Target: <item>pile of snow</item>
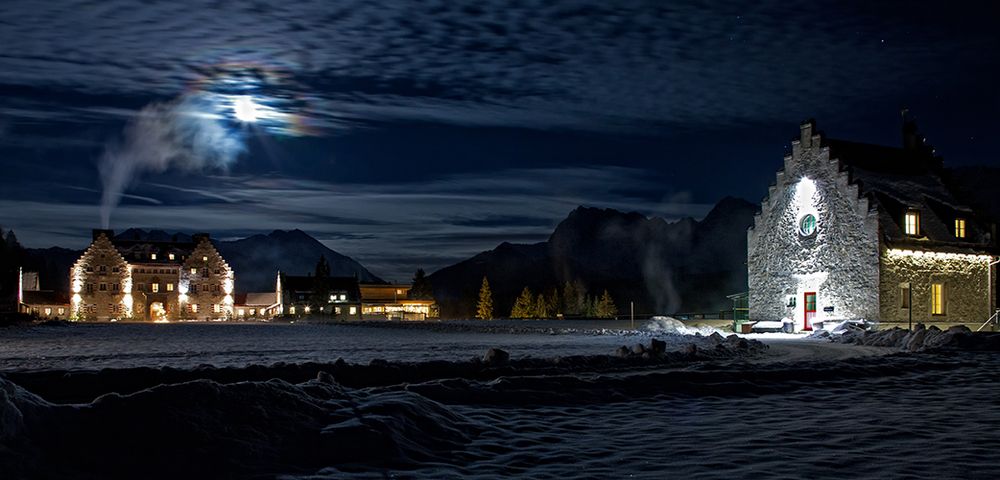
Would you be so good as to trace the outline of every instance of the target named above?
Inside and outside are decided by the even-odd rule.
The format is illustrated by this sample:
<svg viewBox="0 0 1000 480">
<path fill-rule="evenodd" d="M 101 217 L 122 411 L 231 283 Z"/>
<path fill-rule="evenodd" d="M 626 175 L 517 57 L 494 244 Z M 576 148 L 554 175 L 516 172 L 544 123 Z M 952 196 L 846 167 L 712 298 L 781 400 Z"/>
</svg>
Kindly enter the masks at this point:
<svg viewBox="0 0 1000 480">
<path fill-rule="evenodd" d="M 707 336 L 716 333 L 723 335 L 725 334 L 721 330 L 707 326 L 689 327 L 682 322 L 674 318 L 665 316 L 654 316 L 643 328 L 650 332 L 660 334 L 695 335 L 700 335 Z"/>
<path fill-rule="evenodd" d="M 972 332 L 969 328 L 962 325 L 953 326 L 944 331 L 935 326 L 926 327 L 922 324 L 918 323 L 912 331 L 896 327 L 884 330 L 865 330 L 854 328 L 845 329 L 842 335 L 830 337 L 836 342 L 872 346 L 900 348 L 907 351 L 950 350 L 983 351 L 1000 351 L 1000 333 L 986 332 Z"/>
</svg>

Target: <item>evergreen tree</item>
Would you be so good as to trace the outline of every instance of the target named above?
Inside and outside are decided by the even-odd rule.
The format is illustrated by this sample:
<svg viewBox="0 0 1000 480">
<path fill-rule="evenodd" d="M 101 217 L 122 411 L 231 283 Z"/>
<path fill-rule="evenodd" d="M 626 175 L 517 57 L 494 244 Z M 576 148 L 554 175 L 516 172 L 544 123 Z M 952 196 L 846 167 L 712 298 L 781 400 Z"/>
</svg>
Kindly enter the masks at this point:
<svg viewBox="0 0 1000 480">
<path fill-rule="evenodd" d="M 544 293 L 540 292 L 535 298 L 534 304 L 532 310 L 532 318 L 548 318 L 551 316 L 549 308 L 547 299 Z"/>
<path fill-rule="evenodd" d="M 596 299 L 588 295 L 587 294 L 584 298 L 582 313 L 585 318 L 597 318 Z"/>
<path fill-rule="evenodd" d="M 316 265 L 313 277 L 313 291 L 310 300 L 310 304 L 311 308 L 316 309 L 316 313 L 320 313 L 320 309 L 323 309 L 330 301 L 331 288 L 330 277 L 330 268 L 325 257 L 322 254 Z"/>
<path fill-rule="evenodd" d="M 602 295 L 595 305 L 595 316 L 602 318 L 611 318 L 615 317 L 617 313 L 617 309 L 612 298 L 607 290 L 605 289 Z"/>
<path fill-rule="evenodd" d="M 433 299 L 433 290 L 429 281 L 426 277 L 425 271 L 421 268 L 418 268 L 413 276 L 411 287 L 408 293 L 408 298 L 413 299 L 422 299 L 426 300 Z"/>
<path fill-rule="evenodd" d="M 535 301 L 534 296 L 528 287 L 524 287 L 521 293 L 515 301 L 511 313 L 511 318 L 517 318 L 521 319 L 534 317 L 535 311 Z"/>
<path fill-rule="evenodd" d="M 476 317 L 479 319 L 488 320 L 493 318 L 493 297 L 487 277 L 484 275 L 479 295 Z"/>
</svg>

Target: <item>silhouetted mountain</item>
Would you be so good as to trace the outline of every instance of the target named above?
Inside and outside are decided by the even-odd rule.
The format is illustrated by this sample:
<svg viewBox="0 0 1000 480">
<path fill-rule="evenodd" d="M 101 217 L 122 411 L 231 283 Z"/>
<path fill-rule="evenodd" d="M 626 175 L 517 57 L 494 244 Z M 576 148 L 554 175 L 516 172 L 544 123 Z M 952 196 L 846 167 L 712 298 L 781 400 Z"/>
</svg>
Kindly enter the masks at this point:
<svg viewBox="0 0 1000 480">
<path fill-rule="evenodd" d="M 304 275 L 312 273 L 320 256 L 325 256 L 330 266 L 331 276 L 357 276 L 362 282 L 383 283 L 381 279 L 373 274 L 358 262 L 327 247 L 301 230 L 284 231 L 276 230 L 267 235 L 258 234 L 244 239 L 229 241 L 214 241 L 215 246 L 235 271 L 237 290 L 241 292 L 264 291 L 274 291 L 277 270 L 293 275 Z M 63 291 L 68 290 L 69 270 L 83 251 L 54 247 L 46 249 L 25 249 L 25 271 L 40 271 L 42 288 Z M 173 234 L 158 230 L 127 229 L 115 237 L 124 240 L 167 241 L 191 242 L 191 235 L 182 233 Z"/>
<path fill-rule="evenodd" d="M 636 312 L 644 315 L 685 311 L 711 311 L 730 308 L 725 295 L 746 290 L 746 231 L 758 206 L 744 200 L 727 197 L 718 203 L 704 219 L 699 221 L 688 218 L 669 223 L 661 218 L 647 218 L 637 213 L 625 213 L 610 209 L 579 207 L 558 225 L 548 241 L 530 245 L 503 243 L 493 250 L 481 253 L 470 259 L 442 269 L 429 276 L 444 316 L 466 317 L 471 315 L 482 277 L 487 275 L 495 296 L 496 310 L 501 316 L 507 314 L 517 294 L 526 286 L 536 293 L 561 288 L 568 281 L 581 281 L 592 295 L 608 289 L 622 312 L 626 311 L 629 300 L 635 302 Z"/>
<path fill-rule="evenodd" d="M 361 282 L 384 283 L 382 279 L 374 275 L 358 262 L 327 247 L 303 231 L 297 229 L 289 231 L 276 230 L 267 235 L 258 234 L 240 240 L 215 242 L 217 249 L 235 271 L 237 288 L 242 291 L 273 291 L 275 284 L 275 276 L 277 271 L 292 275 L 304 275 L 313 273 L 320 255 L 325 256 L 329 264 L 331 276 L 357 276 Z"/>
</svg>

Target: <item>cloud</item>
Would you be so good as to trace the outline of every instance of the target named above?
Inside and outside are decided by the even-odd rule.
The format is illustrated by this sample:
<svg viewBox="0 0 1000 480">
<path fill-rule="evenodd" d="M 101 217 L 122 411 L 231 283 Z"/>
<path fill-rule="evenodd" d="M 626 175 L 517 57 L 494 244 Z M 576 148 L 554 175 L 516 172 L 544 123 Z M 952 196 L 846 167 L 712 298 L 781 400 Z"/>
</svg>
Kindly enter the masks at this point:
<svg viewBox="0 0 1000 480">
<path fill-rule="evenodd" d="M 269 232 L 273 229 L 303 229 L 332 248 L 357 259 L 381 276 L 405 281 L 417 266 L 431 271 L 492 248 L 504 241 L 531 243 L 545 240 L 559 221 L 580 204 L 610 207 L 673 219 L 688 216 L 700 218 L 709 211 L 712 205 L 691 203 L 665 203 L 657 196 L 642 198 L 628 193 L 662 187 L 662 180 L 648 170 L 593 166 L 557 169 L 515 169 L 492 172 L 448 175 L 427 181 L 386 184 L 340 184 L 283 177 L 229 176 L 187 177 L 184 186 L 155 185 L 163 204 L 154 208 L 132 202 L 120 205 L 116 213 L 116 228 L 156 228 L 171 231 L 207 231 L 230 237 Z M 0 202 L 0 217 L 21 219 L 12 226 L 24 242 L 31 246 L 61 245 L 80 248 L 87 242 L 97 208 L 83 204 L 6 199 Z M 226 201 L 189 194 L 188 190 L 209 190 Z M 183 200 L 168 196 L 175 191 Z"/>
<path fill-rule="evenodd" d="M 54 90 L 172 98 L 225 65 L 249 65 L 282 77 L 281 97 L 300 100 L 302 116 L 319 127 L 332 130 L 387 120 L 429 121 L 468 125 L 491 125 L 608 130 L 655 131 L 665 125 L 725 125 L 801 118 L 801 109 L 818 102 L 840 111 L 866 106 L 866 102 L 907 91 L 917 94 L 962 81 L 963 74 L 942 74 L 942 65 L 959 65 L 970 74 L 998 63 L 994 56 L 979 54 L 999 46 L 987 16 L 969 17 L 963 8 L 935 8 L 932 17 L 906 2 L 859 3 L 819 0 L 804 6 L 769 0 L 748 5 L 738 1 L 698 2 L 569 1 L 535 2 L 484 1 L 471 8 L 458 2 L 288 2 L 263 6 L 249 3 L 194 0 L 149 4 L 135 0 L 112 0 L 98 5 L 82 0 L 6 3 L 0 38 L 0 85 L 31 85 Z"/>
</svg>

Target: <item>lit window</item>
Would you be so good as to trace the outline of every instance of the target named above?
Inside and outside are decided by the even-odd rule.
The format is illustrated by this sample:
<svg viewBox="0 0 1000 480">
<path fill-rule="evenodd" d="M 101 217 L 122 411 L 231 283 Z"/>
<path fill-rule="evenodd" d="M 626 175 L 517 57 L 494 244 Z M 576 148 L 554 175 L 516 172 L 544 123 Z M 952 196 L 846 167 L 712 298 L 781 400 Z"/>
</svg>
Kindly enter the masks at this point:
<svg viewBox="0 0 1000 480">
<path fill-rule="evenodd" d="M 940 283 L 934 283 L 931 290 L 932 298 L 932 315 L 945 315 L 945 298 L 944 285 Z"/>
<path fill-rule="evenodd" d="M 400 289 L 397 289 L 396 292 L 397 295 L 402 295 L 403 293 L 404 292 Z"/>
<path fill-rule="evenodd" d="M 904 219 L 904 230 L 905 234 L 910 235 L 918 235 L 920 228 L 920 220 L 919 211 L 913 210 L 906 212 Z"/>
<path fill-rule="evenodd" d="M 152 253 L 150 256 L 151 261 L 152 260 L 156 260 L 157 259 L 157 255 L 156 253 Z"/>
<path fill-rule="evenodd" d="M 958 217 L 955 221 L 955 238 L 966 238 L 966 220 Z"/>
<path fill-rule="evenodd" d="M 342 311 L 341 307 L 335 307 L 335 313 L 336 315 L 340 315 L 342 312 Z"/>
<path fill-rule="evenodd" d="M 192 313 L 197 313 L 198 311 L 198 305 L 196 304 L 192 304 L 190 305 Z"/>
<path fill-rule="evenodd" d="M 44 312 L 45 316 L 50 316 L 52 311 L 53 310 L 49 307 L 45 307 L 47 308 L 44 308 Z"/>
<path fill-rule="evenodd" d="M 173 292 L 174 290 L 174 284 L 172 283 L 167 283 L 166 286 L 166 290 L 169 292 Z"/>
<path fill-rule="evenodd" d="M 61 315 L 65 314 L 65 308 L 61 307 L 59 308 L 58 309 L 58 314 Z"/>
<path fill-rule="evenodd" d="M 289 310 L 289 313 L 294 315 L 296 312 L 296 310 L 294 306 L 291 306 Z"/>
<path fill-rule="evenodd" d="M 254 308 L 250 309 L 250 315 L 256 315 L 256 309 L 252 309 Z"/>
<path fill-rule="evenodd" d="M 169 260 L 175 260 L 175 254 L 173 253 L 169 253 L 168 256 Z"/>
<path fill-rule="evenodd" d="M 207 256 L 204 256 L 203 255 L 202 260 L 206 262 L 208 261 L 208 257 Z"/>
<path fill-rule="evenodd" d="M 196 275 L 197 273 L 197 269 L 195 268 L 191 268 L 190 270 L 190 274 L 192 275 Z"/>
<path fill-rule="evenodd" d="M 238 315 L 242 317 L 243 316 L 245 316 L 245 310 L 241 308 L 242 309 L 238 309 Z"/>
<path fill-rule="evenodd" d="M 907 283 L 905 283 L 900 285 L 900 307 L 904 309 L 910 309 L 911 294 L 910 285 Z"/>
<path fill-rule="evenodd" d="M 310 308 L 309 306 L 305 306 L 304 309 L 305 313 L 310 313 Z"/>
<path fill-rule="evenodd" d="M 346 294 L 340 294 L 339 296 L 339 300 L 342 301 L 346 301 Z"/>
<path fill-rule="evenodd" d="M 159 291 L 159 283 L 152 283 L 151 286 L 151 291 L 154 293 L 158 293 Z"/>
<path fill-rule="evenodd" d="M 216 313 L 220 313 L 220 305 L 218 304 L 213 304 L 213 312 Z"/>
<path fill-rule="evenodd" d="M 357 307 L 353 306 L 349 308 L 349 314 L 352 315 L 356 315 L 357 311 Z"/>
</svg>

